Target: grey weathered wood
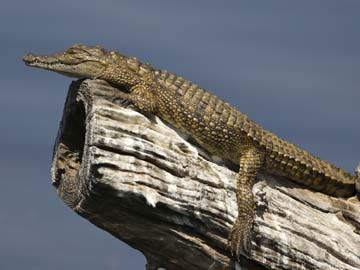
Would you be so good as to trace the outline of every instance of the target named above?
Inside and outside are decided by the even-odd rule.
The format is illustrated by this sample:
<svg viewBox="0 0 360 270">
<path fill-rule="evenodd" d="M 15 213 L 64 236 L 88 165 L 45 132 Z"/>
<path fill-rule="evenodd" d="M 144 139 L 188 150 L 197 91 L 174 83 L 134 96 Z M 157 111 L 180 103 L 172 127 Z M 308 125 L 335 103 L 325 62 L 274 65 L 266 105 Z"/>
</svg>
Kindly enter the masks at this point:
<svg viewBox="0 0 360 270">
<path fill-rule="evenodd" d="M 235 171 L 211 161 L 194 146 L 185 140 L 174 130 L 157 118 L 148 118 L 130 108 L 122 108 L 113 98 L 117 91 L 105 82 L 96 80 L 74 82 L 70 88 L 54 150 L 52 180 L 61 198 L 77 213 L 99 227 L 144 253 L 148 260 L 147 269 L 302 269 L 352 270 L 360 269 L 360 203 L 355 197 L 345 200 L 314 192 L 284 179 L 277 179 L 268 175 L 261 175 L 254 187 L 257 204 L 257 215 L 251 242 L 251 252 L 242 258 L 242 268 L 232 261 L 227 246 L 227 236 L 237 214 L 235 191 Z"/>
</svg>

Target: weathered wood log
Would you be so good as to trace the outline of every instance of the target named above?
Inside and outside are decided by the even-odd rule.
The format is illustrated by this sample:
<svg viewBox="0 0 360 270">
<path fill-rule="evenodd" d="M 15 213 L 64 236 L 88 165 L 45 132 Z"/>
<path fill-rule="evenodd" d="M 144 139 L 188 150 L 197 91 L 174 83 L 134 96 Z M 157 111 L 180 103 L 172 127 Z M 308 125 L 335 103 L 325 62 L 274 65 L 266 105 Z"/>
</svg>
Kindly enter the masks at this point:
<svg viewBox="0 0 360 270">
<path fill-rule="evenodd" d="M 257 214 L 250 246 L 251 252 L 241 257 L 241 267 L 231 258 L 227 245 L 227 237 L 237 214 L 235 191 L 235 178 L 236 170 L 214 162 L 202 151 L 186 140 L 156 117 L 147 117 L 129 108 L 122 108 L 113 98 L 117 90 L 101 80 L 75 81 L 70 88 L 54 149 L 52 180 L 60 197 L 76 212 L 97 226 L 142 252 L 148 260 L 147 269 L 195 269 L 304 269 L 351 270 L 360 269 L 360 202 L 354 197 L 346 200 L 332 197 L 310 190 L 285 179 L 275 178 L 269 175 L 261 175 L 253 188 L 257 203 Z"/>
</svg>

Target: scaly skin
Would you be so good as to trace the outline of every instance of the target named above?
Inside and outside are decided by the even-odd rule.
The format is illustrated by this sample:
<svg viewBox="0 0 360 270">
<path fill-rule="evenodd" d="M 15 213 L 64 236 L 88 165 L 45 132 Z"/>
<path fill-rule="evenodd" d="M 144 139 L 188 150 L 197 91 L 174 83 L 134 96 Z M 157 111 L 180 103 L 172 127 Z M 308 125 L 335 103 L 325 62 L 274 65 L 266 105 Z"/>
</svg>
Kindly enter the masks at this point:
<svg viewBox="0 0 360 270">
<path fill-rule="evenodd" d="M 122 100 L 132 104 L 139 110 L 145 113 L 155 114 L 170 124 L 191 136 L 204 148 L 211 153 L 224 159 L 240 165 L 237 181 L 237 199 L 239 212 L 238 217 L 229 236 L 231 252 L 239 258 L 240 252 L 247 250 L 248 237 L 251 231 L 255 214 L 255 204 L 252 192 L 253 182 L 260 170 L 279 176 L 283 176 L 316 190 L 333 196 L 346 197 L 355 194 L 355 177 L 340 169 L 279 138 L 275 135 L 263 129 L 235 108 L 189 81 L 168 72 L 154 69 L 150 65 L 144 64 L 133 58 L 129 58 L 118 53 L 107 51 L 97 46 L 93 47 L 81 45 L 74 45 L 67 50 L 50 56 L 35 56 L 31 54 L 26 55 L 23 59 L 27 65 L 57 72 L 68 76 L 80 78 L 98 78 L 128 89 L 128 93 L 119 91 L 118 95 Z"/>
</svg>

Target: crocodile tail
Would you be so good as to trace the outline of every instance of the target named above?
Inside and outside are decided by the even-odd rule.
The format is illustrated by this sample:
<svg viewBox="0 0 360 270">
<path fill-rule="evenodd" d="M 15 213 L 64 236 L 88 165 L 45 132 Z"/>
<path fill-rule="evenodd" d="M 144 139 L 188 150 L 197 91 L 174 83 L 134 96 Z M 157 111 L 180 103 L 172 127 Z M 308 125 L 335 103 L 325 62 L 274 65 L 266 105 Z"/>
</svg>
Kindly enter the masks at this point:
<svg viewBox="0 0 360 270">
<path fill-rule="evenodd" d="M 347 172 L 327 162 L 288 142 L 265 130 L 262 129 L 261 140 L 259 135 L 254 137 L 259 139 L 259 144 L 266 148 L 267 156 L 266 163 L 269 171 L 275 174 L 288 177 L 292 180 L 298 182 L 316 190 L 331 195 L 341 197 L 347 197 L 352 196 L 355 192 L 355 181 L 356 177 L 351 175 Z"/>
</svg>

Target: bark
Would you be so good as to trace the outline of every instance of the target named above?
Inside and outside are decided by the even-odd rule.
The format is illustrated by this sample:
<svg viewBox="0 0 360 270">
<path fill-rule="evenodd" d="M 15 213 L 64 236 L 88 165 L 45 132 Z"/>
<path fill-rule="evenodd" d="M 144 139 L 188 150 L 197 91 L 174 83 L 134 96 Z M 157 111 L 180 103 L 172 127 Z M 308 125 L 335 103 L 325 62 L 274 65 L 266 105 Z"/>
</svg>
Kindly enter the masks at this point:
<svg viewBox="0 0 360 270">
<path fill-rule="evenodd" d="M 179 133 L 155 117 L 145 116 L 129 108 L 122 107 L 114 97 L 117 90 L 105 82 L 98 80 L 75 81 L 70 88 L 54 149 L 52 180 L 61 199 L 77 213 L 97 226 L 142 252 L 148 260 L 147 269 L 205 269 L 301 269 L 354 270 L 360 268 L 360 204 L 356 197 L 346 199 L 334 198 L 308 189 L 285 179 L 275 178 L 269 175 L 260 175 L 253 189 L 257 203 L 257 213 L 250 246 L 251 252 L 242 255 L 240 265 L 232 259 L 227 246 L 228 234 L 237 215 L 235 188 L 236 167 L 213 162 L 205 152 L 184 139 Z"/>
</svg>

